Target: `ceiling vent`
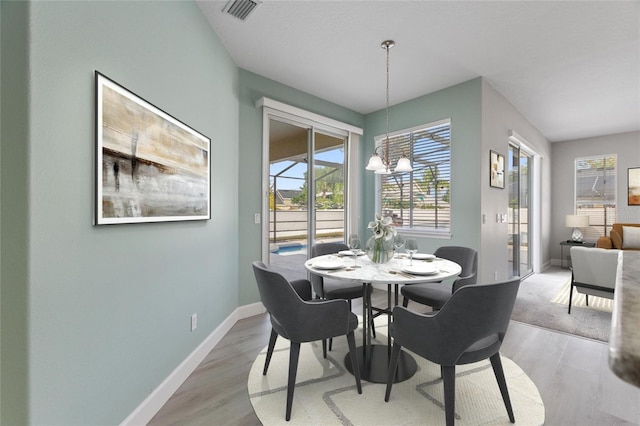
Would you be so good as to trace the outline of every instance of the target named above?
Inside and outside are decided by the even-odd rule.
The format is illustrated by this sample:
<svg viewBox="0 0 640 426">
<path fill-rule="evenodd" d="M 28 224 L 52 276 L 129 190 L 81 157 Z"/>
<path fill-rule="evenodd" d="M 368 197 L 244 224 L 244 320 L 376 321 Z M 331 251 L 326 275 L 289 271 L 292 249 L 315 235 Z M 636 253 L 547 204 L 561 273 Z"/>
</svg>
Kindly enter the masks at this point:
<svg viewBox="0 0 640 426">
<path fill-rule="evenodd" d="M 245 21 L 248 17 L 261 3 L 260 1 L 256 0 L 230 0 L 227 4 L 223 10 L 223 12 L 227 13 L 243 21 Z"/>
</svg>

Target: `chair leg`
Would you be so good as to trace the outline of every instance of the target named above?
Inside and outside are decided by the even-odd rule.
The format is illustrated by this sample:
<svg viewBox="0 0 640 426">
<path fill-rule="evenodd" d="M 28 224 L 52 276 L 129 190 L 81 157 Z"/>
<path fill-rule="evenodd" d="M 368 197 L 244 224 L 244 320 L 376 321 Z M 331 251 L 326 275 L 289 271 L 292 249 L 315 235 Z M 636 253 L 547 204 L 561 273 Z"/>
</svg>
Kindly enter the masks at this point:
<svg viewBox="0 0 640 426">
<path fill-rule="evenodd" d="M 569 300 L 568 309 L 568 314 L 572 313 L 571 312 L 572 300 L 573 291 L 574 287 L 573 282 L 573 276 L 572 278 L 570 288 Z"/>
<path fill-rule="evenodd" d="M 388 402 L 390 397 L 390 394 L 394 380 L 394 376 L 395 376 L 398 364 L 400 352 L 401 352 L 401 345 L 394 342 L 388 372 L 387 383 L 385 395 L 385 401 Z"/>
<path fill-rule="evenodd" d="M 357 358 L 355 340 L 354 332 L 352 331 L 347 334 L 347 338 L 349 349 L 350 356 L 352 367 L 354 373 L 358 394 L 362 394 L 360 371 Z"/>
<path fill-rule="evenodd" d="M 455 421 L 455 366 L 441 366 L 441 372 L 443 376 L 444 396 L 445 414 L 446 426 L 453 426 Z"/>
<path fill-rule="evenodd" d="M 286 415 L 286 421 L 290 421 L 291 414 L 292 404 L 295 386 L 299 356 L 300 352 L 300 343 L 291 342 L 290 353 L 289 368 L 289 372 L 287 390 Z"/>
<path fill-rule="evenodd" d="M 403 307 L 405 307 L 405 309 L 408 305 L 409 299 L 407 297 L 403 297 Z"/>
<path fill-rule="evenodd" d="M 327 340 L 325 339 L 322 340 L 323 358 L 327 359 Z"/>
<path fill-rule="evenodd" d="M 274 329 L 272 329 L 271 332 L 267 353 L 263 370 L 263 375 L 267 374 L 268 369 L 271 359 L 275 345 L 276 341 L 278 335 Z"/>
<path fill-rule="evenodd" d="M 491 363 L 499 386 L 506 409 L 511 423 L 515 423 L 515 419 L 512 408 L 508 391 L 501 361 L 499 353 L 497 353 L 490 357 Z"/>
<path fill-rule="evenodd" d="M 588 294 L 585 294 L 586 305 L 588 308 L 589 304 Z"/>
<path fill-rule="evenodd" d="M 332 346 L 333 338 L 330 338 L 329 341 L 329 346 L 328 348 L 330 352 L 332 350 Z"/>
</svg>

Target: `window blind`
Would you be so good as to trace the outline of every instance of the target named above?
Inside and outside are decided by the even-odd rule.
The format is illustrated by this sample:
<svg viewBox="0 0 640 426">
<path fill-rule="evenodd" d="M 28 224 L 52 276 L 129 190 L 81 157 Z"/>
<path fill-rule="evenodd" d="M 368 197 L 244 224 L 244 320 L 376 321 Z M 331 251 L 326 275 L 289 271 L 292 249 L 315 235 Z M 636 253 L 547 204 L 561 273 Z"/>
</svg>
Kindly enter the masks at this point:
<svg viewBox="0 0 640 426">
<path fill-rule="evenodd" d="M 575 163 L 575 202 L 576 214 L 589 216 L 589 227 L 583 231 L 586 238 L 596 239 L 600 236 L 609 235 L 612 225 L 616 220 L 616 198 L 617 156 L 613 154 L 594 157 L 576 158 Z"/>
<path fill-rule="evenodd" d="M 451 187 L 451 121 L 447 121 L 436 125 L 427 125 L 410 131 L 395 133 L 389 140 L 389 157 L 395 159 L 405 155 L 412 161 L 413 171 L 381 176 L 381 203 L 384 215 L 393 217 L 396 226 L 440 232 L 450 232 L 451 220 L 450 195 Z"/>
</svg>

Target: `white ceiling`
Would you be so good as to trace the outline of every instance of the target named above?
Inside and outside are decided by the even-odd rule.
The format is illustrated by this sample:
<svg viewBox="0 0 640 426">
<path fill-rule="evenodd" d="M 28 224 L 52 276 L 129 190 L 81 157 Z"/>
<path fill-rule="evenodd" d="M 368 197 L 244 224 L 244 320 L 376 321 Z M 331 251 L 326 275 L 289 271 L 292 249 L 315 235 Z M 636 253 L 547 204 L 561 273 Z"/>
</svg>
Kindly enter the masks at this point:
<svg viewBox="0 0 640 426">
<path fill-rule="evenodd" d="M 640 130 L 640 1 L 378 1 L 264 0 L 244 22 L 223 12 L 226 1 L 199 0 L 198 4 L 237 66 L 364 114 L 385 108 L 385 51 L 379 46 L 385 39 L 394 39 L 397 45 L 390 50 L 390 104 L 395 104 L 481 76 L 505 97 L 551 142 Z"/>
</svg>

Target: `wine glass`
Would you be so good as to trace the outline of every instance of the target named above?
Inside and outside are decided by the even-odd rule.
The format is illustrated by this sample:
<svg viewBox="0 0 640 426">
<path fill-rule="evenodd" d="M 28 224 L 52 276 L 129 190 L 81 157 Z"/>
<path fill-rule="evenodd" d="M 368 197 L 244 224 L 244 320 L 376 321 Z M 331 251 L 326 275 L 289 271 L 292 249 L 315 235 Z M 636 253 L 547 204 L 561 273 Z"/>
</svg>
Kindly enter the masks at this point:
<svg viewBox="0 0 640 426">
<path fill-rule="evenodd" d="M 408 254 L 409 252 L 410 261 L 410 265 L 412 265 L 412 262 L 413 256 L 418 250 L 417 242 L 415 238 L 407 238 L 405 242 L 405 249 Z"/>
<path fill-rule="evenodd" d="M 357 262 L 357 256 L 359 255 L 360 251 L 360 245 L 361 243 L 359 238 L 357 234 L 352 234 L 349 238 L 349 247 L 352 252 L 354 256 L 354 263 L 353 267 L 358 269 Z"/>
<path fill-rule="evenodd" d="M 400 235 L 396 235 L 393 240 L 394 248 L 399 258 L 399 250 L 403 247 L 405 243 L 405 238 Z"/>
</svg>

